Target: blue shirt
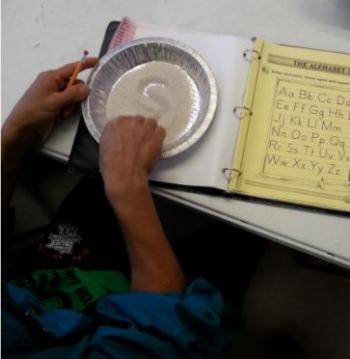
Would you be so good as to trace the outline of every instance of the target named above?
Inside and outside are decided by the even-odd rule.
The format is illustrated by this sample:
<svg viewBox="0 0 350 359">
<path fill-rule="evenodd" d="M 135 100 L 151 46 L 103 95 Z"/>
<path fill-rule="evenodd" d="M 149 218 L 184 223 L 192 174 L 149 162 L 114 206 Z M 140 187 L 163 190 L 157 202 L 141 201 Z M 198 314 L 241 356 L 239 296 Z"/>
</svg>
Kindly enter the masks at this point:
<svg viewBox="0 0 350 359">
<path fill-rule="evenodd" d="M 38 299 L 30 292 L 9 284 L 4 284 L 3 290 L 2 331 L 2 339 L 3 353 L 6 358 L 58 358 L 62 359 L 86 357 L 91 358 L 167 358 L 223 358 L 224 348 L 231 337 L 222 327 L 223 299 L 218 290 L 203 278 L 198 278 L 181 294 L 160 294 L 144 292 L 129 292 L 104 296 L 98 303 L 93 313 L 86 314 L 64 309 L 45 310 Z"/>
</svg>

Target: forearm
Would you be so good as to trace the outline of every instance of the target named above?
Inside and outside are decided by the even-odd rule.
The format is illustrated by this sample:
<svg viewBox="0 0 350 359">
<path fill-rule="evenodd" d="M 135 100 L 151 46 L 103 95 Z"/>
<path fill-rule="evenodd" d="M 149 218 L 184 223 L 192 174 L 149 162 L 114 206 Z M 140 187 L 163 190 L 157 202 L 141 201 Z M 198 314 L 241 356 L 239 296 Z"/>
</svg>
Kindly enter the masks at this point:
<svg viewBox="0 0 350 359">
<path fill-rule="evenodd" d="M 114 196 L 111 203 L 120 222 L 124 236 L 131 266 L 131 290 L 159 292 L 169 292 L 173 291 L 180 292 L 184 289 L 185 283 L 184 276 L 178 261 L 165 235 L 154 205 L 147 182 L 135 190 L 118 196 Z"/>
<path fill-rule="evenodd" d="M 1 130 L 1 196 L 2 208 L 7 207 L 9 204 L 15 185 L 19 173 L 26 155 L 30 146 L 30 140 L 24 136 L 21 129 L 9 125 L 5 123 Z"/>
</svg>

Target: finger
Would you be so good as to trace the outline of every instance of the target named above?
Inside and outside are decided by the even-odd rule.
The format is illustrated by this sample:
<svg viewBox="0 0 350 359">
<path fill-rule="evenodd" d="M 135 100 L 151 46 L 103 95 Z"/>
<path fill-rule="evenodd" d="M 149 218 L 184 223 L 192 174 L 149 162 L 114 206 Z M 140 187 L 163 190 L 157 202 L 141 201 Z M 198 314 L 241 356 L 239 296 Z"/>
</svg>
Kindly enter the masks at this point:
<svg viewBox="0 0 350 359">
<path fill-rule="evenodd" d="M 161 155 L 163 142 L 166 135 L 165 129 L 159 126 L 158 126 L 154 132 L 154 133 L 147 146 L 145 149 L 144 156 L 146 162 L 146 166 L 148 173 L 152 173 L 151 172 L 156 162 L 159 158 Z"/>
<path fill-rule="evenodd" d="M 57 75 L 67 78 L 72 74 L 75 68 L 80 62 L 76 61 L 63 66 L 55 70 L 54 70 Z M 82 71 L 86 69 L 94 67 L 98 62 L 100 60 L 96 57 L 88 57 L 82 65 L 81 70 Z"/>
<path fill-rule="evenodd" d="M 117 128 L 119 132 L 119 130 L 130 126 L 131 120 L 132 122 L 133 117 L 127 116 L 121 116 L 114 118 L 109 121 L 108 123 L 110 122 L 115 124 L 116 128 Z"/>
<path fill-rule="evenodd" d="M 69 78 L 65 78 L 61 76 L 57 76 L 55 80 L 58 91 L 61 91 L 65 89 L 68 83 Z M 79 79 L 76 79 L 74 83 L 74 85 L 78 84 L 82 84 L 85 82 Z"/>
<path fill-rule="evenodd" d="M 125 118 L 124 126 L 126 130 L 133 134 L 134 138 L 135 141 L 139 142 L 142 140 L 145 121 L 146 121 L 144 117 L 140 116 L 130 116 Z"/>
<path fill-rule="evenodd" d="M 151 118 L 148 118 L 144 120 L 143 133 L 142 139 L 145 141 L 148 141 L 151 137 L 152 139 L 153 134 L 156 129 L 158 125 L 157 121 L 155 119 Z"/>
<path fill-rule="evenodd" d="M 127 118 L 129 119 L 128 120 L 131 125 L 139 126 L 144 124 L 145 122 L 145 118 L 142 116 L 131 116 Z"/>
<path fill-rule="evenodd" d="M 164 140 L 166 136 L 166 132 L 165 128 L 164 128 L 161 126 L 157 126 L 156 130 L 155 131 L 154 136 L 158 142 L 162 145 Z"/>
<path fill-rule="evenodd" d="M 126 133 L 128 133 L 132 136 L 132 140 L 137 149 L 139 149 L 141 145 L 144 140 L 145 122 L 146 120 L 144 117 L 140 116 L 132 116 L 127 118 L 125 122 L 125 126 L 124 126 Z"/>
<path fill-rule="evenodd" d="M 162 147 L 162 145 L 166 136 L 166 132 L 164 128 L 158 125 L 154 132 L 149 144 L 151 153 L 154 155 L 152 156 L 160 155 Z"/>
<path fill-rule="evenodd" d="M 65 107 L 68 105 L 74 104 L 82 101 L 86 99 L 90 92 L 89 87 L 85 84 L 79 84 L 68 87 L 63 91 L 62 91 L 55 94 L 55 98 L 58 103 L 59 106 Z"/>
<path fill-rule="evenodd" d="M 74 114 L 77 109 L 77 104 L 72 104 L 74 105 L 70 105 L 64 109 L 62 113 L 62 117 L 60 119 L 64 120 L 65 119 L 68 117 L 69 117 Z"/>
<path fill-rule="evenodd" d="M 152 130 L 152 133 L 158 126 L 158 121 L 156 119 L 152 118 L 147 118 L 146 121 L 147 126 Z"/>
<path fill-rule="evenodd" d="M 74 85 L 80 84 L 84 84 L 86 82 L 82 81 L 84 80 L 76 79 L 74 83 Z"/>
</svg>

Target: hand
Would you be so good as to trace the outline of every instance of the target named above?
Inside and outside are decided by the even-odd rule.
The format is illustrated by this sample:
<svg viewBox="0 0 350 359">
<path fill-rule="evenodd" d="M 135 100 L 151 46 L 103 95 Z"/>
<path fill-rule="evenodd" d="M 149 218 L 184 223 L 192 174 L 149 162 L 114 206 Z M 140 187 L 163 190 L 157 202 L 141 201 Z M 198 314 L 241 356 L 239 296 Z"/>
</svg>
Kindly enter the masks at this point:
<svg viewBox="0 0 350 359">
<path fill-rule="evenodd" d="M 42 142 L 48 138 L 47 134 L 53 128 L 54 124 L 64 116 L 63 110 L 85 99 L 89 93 L 89 89 L 87 85 L 77 81 L 76 84 L 66 89 L 66 86 L 77 62 L 66 65 L 56 70 L 51 70 L 41 73 L 22 97 L 16 105 L 3 126 L 3 134 L 7 133 L 27 140 L 30 144 L 34 144 Z M 87 59 L 82 68 L 85 69 L 93 67 L 99 60 L 92 57 Z"/>
<path fill-rule="evenodd" d="M 100 143 L 100 168 L 104 182 L 107 195 L 110 199 L 116 197 L 124 196 L 136 191 L 141 188 L 148 186 L 148 177 L 160 155 L 162 146 L 165 136 L 165 130 L 157 124 L 157 121 L 153 119 L 148 119 L 138 116 L 136 117 L 122 117 L 108 122 L 103 132 Z"/>
</svg>

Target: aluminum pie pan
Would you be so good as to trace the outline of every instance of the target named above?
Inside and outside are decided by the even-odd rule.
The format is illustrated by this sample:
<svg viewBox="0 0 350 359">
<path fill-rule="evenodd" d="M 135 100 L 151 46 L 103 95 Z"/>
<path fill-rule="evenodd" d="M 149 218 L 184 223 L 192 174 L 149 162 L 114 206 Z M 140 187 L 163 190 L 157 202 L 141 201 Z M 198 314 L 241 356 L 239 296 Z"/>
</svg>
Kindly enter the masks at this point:
<svg viewBox="0 0 350 359">
<path fill-rule="evenodd" d="M 104 127 L 108 121 L 107 114 L 107 106 L 114 91 L 118 90 L 119 84 L 127 78 L 136 69 L 149 67 L 162 63 L 172 65 L 179 70 L 179 77 L 184 76 L 189 79 L 188 83 L 191 83 L 191 97 L 196 99 L 191 105 L 189 118 L 183 120 L 184 124 L 180 133 L 169 132 L 167 127 L 167 135 L 164 142 L 161 157 L 164 158 L 173 156 L 186 150 L 201 138 L 213 120 L 217 104 L 217 88 L 215 78 L 209 66 L 200 54 L 189 46 L 173 39 L 158 37 L 154 38 L 144 38 L 132 41 L 109 51 L 106 55 L 102 57 L 90 76 L 88 82 L 90 89 L 90 95 L 82 104 L 83 118 L 90 133 L 98 143 Z M 134 115 L 145 115 L 135 111 Z M 159 125 L 164 125 L 160 118 Z M 164 77 L 160 80 L 168 81 Z M 161 77 L 167 75 L 157 74 Z M 129 101 L 129 96 L 124 98 Z M 174 91 L 169 84 L 170 90 Z M 192 89 L 193 85 L 197 88 Z"/>
</svg>

